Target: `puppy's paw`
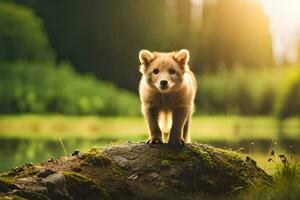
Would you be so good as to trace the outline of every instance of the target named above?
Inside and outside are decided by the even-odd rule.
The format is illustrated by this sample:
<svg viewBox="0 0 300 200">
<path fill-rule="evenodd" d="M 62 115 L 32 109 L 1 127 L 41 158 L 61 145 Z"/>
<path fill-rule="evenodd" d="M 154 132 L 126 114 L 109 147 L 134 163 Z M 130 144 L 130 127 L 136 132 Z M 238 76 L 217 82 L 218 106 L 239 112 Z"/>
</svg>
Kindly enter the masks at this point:
<svg viewBox="0 0 300 200">
<path fill-rule="evenodd" d="M 168 145 L 169 144 L 173 146 L 182 147 L 186 146 L 186 144 L 185 140 L 181 138 L 179 139 L 175 138 L 177 139 L 171 139 L 168 141 Z"/>
<path fill-rule="evenodd" d="M 163 143 L 161 139 L 159 138 L 150 138 L 149 140 L 148 138 L 147 144 L 162 144 Z"/>
</svg>

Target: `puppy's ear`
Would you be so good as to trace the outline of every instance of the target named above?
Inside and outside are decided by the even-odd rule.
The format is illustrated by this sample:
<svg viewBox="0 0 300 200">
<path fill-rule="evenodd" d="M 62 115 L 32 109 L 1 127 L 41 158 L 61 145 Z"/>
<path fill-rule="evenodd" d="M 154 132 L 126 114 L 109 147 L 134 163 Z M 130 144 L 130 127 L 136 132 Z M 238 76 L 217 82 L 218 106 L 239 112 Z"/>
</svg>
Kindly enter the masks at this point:
<svg viewBox="0 0 300 200">
<path fill-rule="evenodd" d="M 190 56 L 189 51 L 187 49 L 183 49 L 181 50 L 176 53 L 175 52 L 174 58 L 176 62 L 180 65 L 185 67 L 188 64 Z"/>
<path fill-rule="evenodd" d="M 154 58 L 154 56 L 150 51 L 146 50 L 141 50 L 139 53 L 139 59 L 141 64 L 149 64 Z"/>
</svg>

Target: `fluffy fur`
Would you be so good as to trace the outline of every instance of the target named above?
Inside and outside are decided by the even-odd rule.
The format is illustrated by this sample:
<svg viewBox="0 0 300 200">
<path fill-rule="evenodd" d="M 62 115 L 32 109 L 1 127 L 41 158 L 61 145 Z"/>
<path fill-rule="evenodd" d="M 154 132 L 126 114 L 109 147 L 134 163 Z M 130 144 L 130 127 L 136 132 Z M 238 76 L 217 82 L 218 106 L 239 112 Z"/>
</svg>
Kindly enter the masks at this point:
<svg viewBox="0 0 300 200">
<path fill-rule="evenodd" d="M 190 142 L 189 130 L 189 126 L 192 114 L 194 110 L 194 101 L 196 93 L 196 81 L 194 75 L 188 66 L 189 56 L 189 51 L 185 49 L 175 52 L 166 53 L 156 52 L 151 52 L 147 50 L 141 50 L 139 54 L 139 59 L 141 63 L 140 68 L 142 75 L 139 87 L 139 91 L 142 107 L 142 112 L 145 118 L 149 128 L 149 138 L 148 143 L 162 143 L 163 139 L 162 135 L 165 134 L 169 144 L 179 145 L 183 145 Z"/>
</svg>

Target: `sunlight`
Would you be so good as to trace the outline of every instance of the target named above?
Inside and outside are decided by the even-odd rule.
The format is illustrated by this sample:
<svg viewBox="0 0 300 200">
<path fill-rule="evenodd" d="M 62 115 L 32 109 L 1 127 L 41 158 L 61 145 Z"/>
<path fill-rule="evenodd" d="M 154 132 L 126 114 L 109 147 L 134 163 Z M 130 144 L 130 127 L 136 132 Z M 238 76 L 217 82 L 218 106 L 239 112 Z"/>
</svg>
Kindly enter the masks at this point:
<svg viewBox="0 0 300 200">
<path fill-rule="evenodd" d="M 192 5 L 202 5 L 203 4 L 203 0 L 191 0 Z"/>
<path fill-rule="evenodd" d="M 274 56 L 277 62 L 280 63 L 286 60 L 292 62 L 296 61 L 297 57 L 297 44 L 299 43 L 300 35 L 300 0 L 261 0 L 262 5 L 264 9 L 270 20 L 270 29 L 272 36 L 274 52 Z"/>
<path fill-rule="evenodd" d="M 279 18 L 286 23 L 290 24 L 288 25 L 293 25 L 295 26 L 300 24 L 300 14 L 299 10 L 300 6 L 300 1 L 298 0 L 262 0 L 262 4 L 266 11 L 270 17 L 274 17 Z"/>
</svg>

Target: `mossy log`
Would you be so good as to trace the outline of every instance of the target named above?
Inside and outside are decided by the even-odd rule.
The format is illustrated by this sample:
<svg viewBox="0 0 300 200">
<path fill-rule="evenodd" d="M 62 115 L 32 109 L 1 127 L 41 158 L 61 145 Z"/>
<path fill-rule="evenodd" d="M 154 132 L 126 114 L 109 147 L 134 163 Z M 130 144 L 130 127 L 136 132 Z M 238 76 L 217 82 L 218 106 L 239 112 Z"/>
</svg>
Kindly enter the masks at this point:
<svg viewBox="0 0 300 200">
<path fill-rule="evenodd" d="M 195 144 L 180 148 L 173 147 L 166 144 L 159 144 L 151 145 L 143 143 L 133 144 L 126 144 L 109 146 L 103 149 L 99 148 L 94 148 L 84 153 L 76 151 L 71 155 L 57 160 L 48 159 L 49 161 L 36 164 L 27 164 L 0 175 L 0 198 L 13 199 L 78 199 L 82 200 L 87 199 L 165 199 L 202 199 L 208 197 L 222 197 L 231 196 L 258 185 L 268 186 L 272 184 L 272 178 L 256 165 L 252 159 L 242 159 L 241 155 L 233 151 L 215 148 L 208 145 Z"/>
</svg>

